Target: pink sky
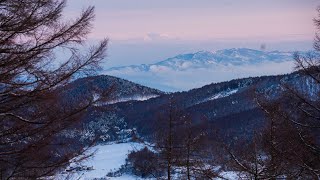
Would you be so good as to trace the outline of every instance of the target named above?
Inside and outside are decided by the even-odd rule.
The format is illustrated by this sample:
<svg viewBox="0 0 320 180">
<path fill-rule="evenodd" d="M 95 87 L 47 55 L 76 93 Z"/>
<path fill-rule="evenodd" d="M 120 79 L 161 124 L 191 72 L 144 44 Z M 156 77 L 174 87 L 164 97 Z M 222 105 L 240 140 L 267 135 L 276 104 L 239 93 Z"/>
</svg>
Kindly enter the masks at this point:
<svg viewBox="0 0 320 180">
<path fill-rule="evenodd" d="M 224 0 L 222 4 L 216 0 L 201 0 L 197 1 L 183 0 L 176 0 L 174 4 L 171 0 L 163 0 L 159 1 L 151 0 L 69 0 L 68 7 L 75 13 L 79 12 L 81 8 L 90 5 L 96 5 L 96 16 L 95 27 L 91 37 L 95 38 L 108 37 L 113 40 L 143 40 L 147 41 L 154 40 L 172 40 L 176 39 L 183 40 L 233 39 L 250 39 L 265 38 L 266 40 L 293 39 L 312 39 L 315 32 L 312 20 L 316 15 L 317 2 L 312 0 L 236 0 L 239 2 Z"/>
<path fill-rule="evenodd" d="M 73 17 L 81 12 L 83 8 L 93 4 L 96 8 L 96 18 L 90 39 L 99 39 L 107 37 L 112 41 L 109 45 L 109 65 L 111 66 L 153 62 L 160 60 L 182 53 L 192 52 L 200 50 L 211 50 L 238 47 L 244 47 L 258 49 L 261 44 L 267 44 L 268 50 L 297 50 L 310 48 L 315 34 L 315 30 L 312 19 L 317 16 L 316 9 L 318 5 L 318 0 L 68 0 L 66 12 L 67 17 Z"/>
</svg>

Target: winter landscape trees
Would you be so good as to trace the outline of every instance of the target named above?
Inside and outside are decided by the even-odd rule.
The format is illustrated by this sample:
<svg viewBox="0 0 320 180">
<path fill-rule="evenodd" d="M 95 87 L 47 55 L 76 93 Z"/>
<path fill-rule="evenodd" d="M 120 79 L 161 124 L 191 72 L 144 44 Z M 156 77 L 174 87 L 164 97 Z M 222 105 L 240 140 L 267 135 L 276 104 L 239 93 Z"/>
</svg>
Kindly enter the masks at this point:
<svg viewBox="0 0 320 180">
<path fill-rule="evenodd" d="M 296 69 L 303 78 L 301 84 L 307 84 L 309 88 L 305 89 L 294 83 L 289 84 L 282 83 L 281 88 L 282 90 L 280 96 L 276 98 L 259 94 L 257 97 L 257 102 L 261 108 L 265 113 L 267 121 L 265 126 L 254 139 L 252 143 L 248 142 L 247 145 L 243 146 L 234 153 L 230 153 L 230 157 L 233 161 L 236 170 L 240 171 L 240 177 L 249 177 L 249 179 L 320 179 L 320 144 L 319 140 L 320 136 L 320 123 L 319 119 L 320 115 L 320 109 L 319 105 L 320 99 L 320 92 L 316 90 L 320 82 L 319 56 L 320 48 L 320 39 L 318 33 L 315 38 L 314 47 L 315 51 L 303 55 L 296 52 L 294 57 L 296 64 Z M 317 30 L 319 30 L 320 24 L 320 10 L 318 9 L 319 17 L 314 20 Z"/>
<path fill-rule="evenodd" d="M 70 159 L 82 152 L 82 148 L 75 140 L 58 138 L 60 132 L 76 122 L 81 115 L 93 102 L 83 102 L 76 105 L 71 105 L 62 100 L 57 89 L 67 83 L 72 79 L 95 71 L 104 56 L 108 40 L 104 40 L 96 46 L 89 47 L 87 52 L 84 51 L 86 35 L 90 32 L 91 24 L 94 17 L 94 8 L 90 7 L 84 10 L 79 17 L 72 21 L 64 21 L 63 10 L 66 4 L 66 0 L 0 0 L 0 175 L 0 179 L 21 178 L 30 178 L 34 179 L 45 176 L 49 176 L 68 163 Z M 64 53 L 63 59 L 57 59 L 56 53 Z"/>
<path fill-rule="evenodd" d="M 212 169 L 210 176 L 206 176 L 205 171 L 201 171 L 202 178 L 208 179 L 220 176 L 213 169 L 219 166 L 223 166 L 226 171 L 233 171 L 237 173 L 239 179 L 320 179 L 320 130 L 319 118 L 320 116 L 320 98 L 318 89 L 320 81 L 319 57 L 320 47 L 320 38 L 317 34 L 314 45 L 315 51 L 309 53 L 303 54 L 296 53 L 294 57 L 296 64 L 296 81 L 292 83 L 282 82 L 278 89 L 280 93 L 276 95 L 257 89 L 251 93 L 255 95 L 255 99 L 257 106 L 265 113 L 265 122 L 263 127 L 259 129 L 252 129 L 254 136 L 244 139 L 228 140 L 224 138 L 219 138 L 211 137 L 215 143 L 208 141 L 199 144 L 199 149 L 191 145 L 196 136 L 192 135 L 196 130 L 193 122 L 183 114 L 175 115 L 174 119 L 171 115 L 167 116 L 167 121 L 161 120 L 163 124 L 168 123 L 166 128 L 160 131 L 162 141 L 156 141 L 156 144 L 165 145 L 158 149 L 159 155 L 164 154 L 164 159 L 167 164 L 167 171 L 166 176 L 168 180 L 172 178 L 172 167 L 181 168 L 179 173 L 185 174 L 185 179 L 200 178 L 194 174 L 195 167 L 203 168 L 207 166 Z M 220 148 L 213 152 L 214 156 L 220 156 L 222 157 L 218 162 L 217 166 L 209 166 L 210 163 L 206 162 L 206 156 L 193 156 L 198 154 L 190 153 L 192 149 L 198 152 L 205 150 L 204 146 L 215 148 Z M 172 119 L 178 120 L 183 118 L 180 128 L 183 127 L 181 132 L 175 125 L 175 130 L 172 130 Z M 314 20 L 318 31 L 320 26 L 320 20 L 318 18 Z M 199 157 L 203 163 L 195 165 L 195 157 Z M 307 88 L 302 88 L 302 84 L 306 84 Z M 173 139 L 178 139 L 176 143 Z"/>
<path fill-rule="evenodd" d="M 185 179 L 213 179 L 218 177 L 224 179 L 220 174 L 220 170 L 236 172 L 240 178 L 249 179 L 320 179 L 320 92 L 316 87 L 320 87 L 320 35 L 316 36 L 314 45 L 315 51 L 307 54 L 295 53 L 296 69 L 294 76 L 299 77 L 299 81 L 282 82 L 284 76 L 270 80 L 274 82 L 280 79 L 281 85 L 276 88 L 278 94 L 267 92 L 270 84 L 266 83 L 257 90 L 253 86 L 260 86 L 260 78 L 228 82 L 210 85 L 200 90 L 191 90 L 189 94 L 180 92 L 169 94 L 121 80 L 117 85 L 125 87 L 121 93 L 114 97 L 113 102 L 102 99 L 112 90 L 105 92 L 95 92 L 109 87 L 105 83 L 118 80 L 114 78 L 89 79 L 84 79 L 73 86 L 80 84 L 84 87 L 75 88 L 73 95 L 66 86 L 74 79 L 96 73 L 105 54 L 108 40 L 102 40 L 97 46 L 90 46 L 85 43 L 86 37 L 90 31 L 94 17 L 94 7 L 85 8 L 79 17 L 72 21 L 66 21 L 63 12 L 67 0 L 0 0 L 0 179 L 29 179 L 48 178 L 64 170 L 71 160 L 82 154 L 91 142 L 97 140 L 101 143 L 123 139 L 127 141 L 132 133 L 146 133 L 136 139 L 148 147 L 130 153 L 127 160 L 133 173 L 144 178 Z M 258 121 L 256 116 L 263 112 L 263 128 L 249 129 L 255 125 L 236 127 L 245 123 L 237 121 L 240 114 L 250 112 L 250 117 L 246 114 L 245 118 Z M 219 123 L 227 125 L 221 127 L 233 127 L 230 131 L 216 132 Z M 244 136 L 222 137 L 232 130 Z M 320 31 L 320 9 L 319 16 L 315 21 L 316 29 Z M 238 111 L 241 105 L 237 106 L 240 100 L 246 107 Z M 302 89 L 299 83 L 307 85 L 309 89 Z M 244 87 L 249 87 L 250 91 L 243 92 Z M 150 104 L 141 102 L 150 98 Z M 187 97 L 195 91 L 194 97 Z M 81 121 L 84 114 L 88 118 Z M 230 100 L 225 98 L 234 95 Z M 93 81 L 86 85 L 85 81 Z M 87 88 L 98 84 L 100 86 Z M 109 113 L 108 108 L 114 110 Z M 255 95 L 254 101 L 250 98 Z"/>
<path fill-rule="evenodd" d="M 169 100 L 168 104 L 167 104 L 159 110 L 158 121 L 153 125 L 157 128 L 149 139 L 150 143 L 145 143 L 141 137 L 137 139 L 148 147 L 136 152 L 129 154 L 128 160 L 137 176 L 142 174 L 146 177 L 173 179 L 181 178 L 190 180 L 193 179 L 211 179 L 218 176 L 218 169 L 213 169 L 212 165 L 213 163 L 210 149 L 211 145 L 209 134 L 210 132 L 206 119 L 201 123 L 195 123 L 193 117 L 186 112 L 181 110 L 173 100 Z"/>
</svg>

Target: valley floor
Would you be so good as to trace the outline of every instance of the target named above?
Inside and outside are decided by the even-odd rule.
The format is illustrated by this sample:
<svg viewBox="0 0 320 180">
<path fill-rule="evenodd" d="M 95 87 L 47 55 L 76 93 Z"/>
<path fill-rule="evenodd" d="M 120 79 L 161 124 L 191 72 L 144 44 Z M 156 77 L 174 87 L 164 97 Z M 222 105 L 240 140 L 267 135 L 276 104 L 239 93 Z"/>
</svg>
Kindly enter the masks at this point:
<svg viewBox="0 0 320 180">
<path fill-rule="evenodd" d="M 145 146 L 138 143 L 129 142 L 125 143 L 112 143 L 104 145 L 99 145 L 92 148 L 86 153 L 94 153 L 94 155 L 81 163 L 82 164 L 71 164 L 69 168 L 84 167 L 90 170 L 74 170 L 72 174 L 62 174 L 54 179 L 61 179 L 82 180 L 91 180 L 95 179 L 100 180 L 143 180 L 135 175 L 125 174 L 120 175 L 117 177 L 108 177 L 107 174 L 111 172 L 115 172 L 120 169 L 122 165 L 125 165 L 125 161 L 128 154 L 132 151 L 141 149 Z M 232 172 L 225 172 L 220 174 L 227 179 L 238 179 L 236 173 Z"/>
</svg>

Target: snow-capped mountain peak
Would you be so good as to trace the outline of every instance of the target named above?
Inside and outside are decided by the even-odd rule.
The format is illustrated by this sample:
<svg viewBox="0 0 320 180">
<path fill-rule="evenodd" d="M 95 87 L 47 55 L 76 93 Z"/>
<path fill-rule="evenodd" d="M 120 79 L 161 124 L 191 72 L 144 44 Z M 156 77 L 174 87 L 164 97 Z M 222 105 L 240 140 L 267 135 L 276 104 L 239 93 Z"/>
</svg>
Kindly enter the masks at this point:
<svg viewBox="0 0 320 180">
<path fill-rule="evenodd" d="M 130 66 L 116 67 L 106 70 L 106 74 L 124 78 L 147 86 L 157 88 L 166 91 L 186 90 L 214 82 L 219 82 L 238 78 L 242 78 L 251 76 L 272 75 L 282 74 L 291 72 L 294 66 L 293 59 L 293 52 L 267 51 L 263 51 L 244 48 L 232 48 L 234 49 L 229 49 L 209 51 L 200 51 L 193 53 L 182 54 L 151 64 L 132 65 Z M 194 83 L 190 83 L 191 79 Z"/>
<path fill-rule="evenodd" d="M 276 51 L 268 52 L 250 49 L 242 48 L 232 48 L 234 49 L 229 49 L 214 51 L 199 51 L 194 53 L 182 54 L 176 56 L 154 64 L 145 64 L 134 66 L 129 66 L 112 68 L 107 71 L 126 69 L 130 68 L 139 71 L 147 71 L 152 70 L 157 67 L 157 68 L 162 67 L 162 69 L 185 70 L 191 68 L 209 68 L 213 66 L 224 65 L 240 65 L 257 64 L 263 62 L 281 62 L 293 60 L 292 59 L 293 52 L 282 52 Z"/>
</svg>

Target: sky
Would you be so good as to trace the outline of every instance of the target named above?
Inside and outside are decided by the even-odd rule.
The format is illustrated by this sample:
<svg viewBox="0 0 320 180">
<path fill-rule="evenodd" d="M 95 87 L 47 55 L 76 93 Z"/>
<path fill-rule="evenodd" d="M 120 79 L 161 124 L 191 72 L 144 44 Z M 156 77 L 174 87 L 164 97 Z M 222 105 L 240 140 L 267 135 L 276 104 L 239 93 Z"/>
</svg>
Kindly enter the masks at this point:
<svg viewBox="0 0 320 180">
<path fill-rule="evenodd" d="M 153 63 L 183 53 L 195 52 L 202 50 L 213 50 L 238 47 L 258 49 L 263 45 L 269 50 L 281 50 L 285 51 L 304 50 L 311 49 L 315 31 L 312 19 L 317 16 L 316 9 L 318 5 L 317 0 L 78 0 L 68 0 L 67 7 L 65 13 L 67 18 L 72 18 L 81 12 L 82 9 L 91 5 L 95 6 L 95 12 L 96 16 L 93 27 L 92 32 L 89 37 L 90 41 L 95 41 L 107 37 L 110 41 L 107 60 L 104 66 L 109 67 L 146 63 L 144 64 Z"/>
</svg>

